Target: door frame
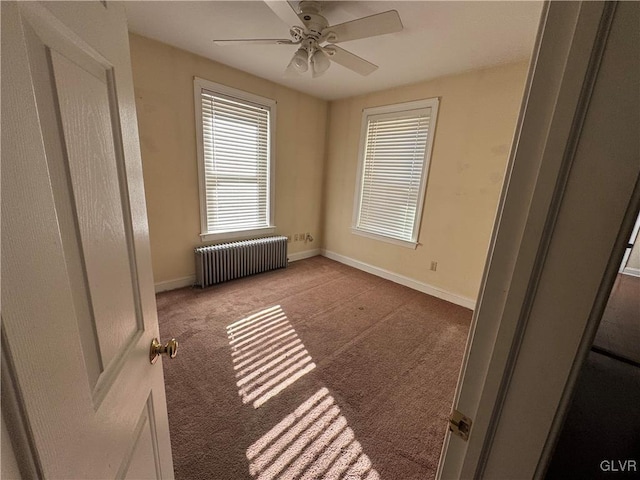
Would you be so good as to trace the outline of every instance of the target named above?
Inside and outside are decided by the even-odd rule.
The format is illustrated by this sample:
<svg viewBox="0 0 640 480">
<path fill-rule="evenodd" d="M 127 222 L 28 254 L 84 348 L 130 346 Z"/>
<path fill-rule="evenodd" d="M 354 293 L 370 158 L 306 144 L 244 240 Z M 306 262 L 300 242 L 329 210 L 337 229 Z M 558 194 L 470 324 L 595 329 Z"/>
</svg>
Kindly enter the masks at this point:
<svg viewBox="0 0 640 480">
<path fill-rule="evenodd" d="M 502 416 L 506 398 L 510 393 L 536 293 L 542 275 L 574 159 L 616 8 L 616 2 L 547 2 L 544 7 L 506 175 L 477 306 L 473 319 L 453 407 L 474 421 L 468 441 L 447 433 L 436 478 L 481 478 L 489 458 L 499 424 L 507 425 Z M 534 466 L 527 465 L 520 471 L 523 477 L 542 477 L 581 364 L 588 351 L 599 318 L 597 313 L 610 289 L 610 270 L 617 271 L 622 254 L 619 249 L 626 237 L 618 237 L 611 261 L 617 259 L 604 276 L 597 299 L 585 299 L 593 308 L 581 342 L 573 358 L 573 366 L 566 382 L 560 390 L 562 396 L 555 412 L 543 411 L 553 419 L 546 445 L 535 451 L 524 452 L 521 446 L 512 445 L 521 458 L 527 458 Z M 628 235 L 634 220 L 630 206 L 620 230 L 610 235 Z M 633 196 L 625 191 L 625 200 L 630 201 Z"/>
</svg>

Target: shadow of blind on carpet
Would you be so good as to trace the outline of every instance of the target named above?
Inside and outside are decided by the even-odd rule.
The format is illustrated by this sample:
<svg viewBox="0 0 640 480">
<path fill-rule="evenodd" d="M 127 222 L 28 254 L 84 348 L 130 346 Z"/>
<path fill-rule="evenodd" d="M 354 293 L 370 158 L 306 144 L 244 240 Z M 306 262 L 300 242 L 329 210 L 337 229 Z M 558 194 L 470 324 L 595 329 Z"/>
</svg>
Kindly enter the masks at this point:
<svg viewBox="0 0 640 480">
<path fill-rule="evenodd" d="M 379 480 L 380 476 L 363 450 L 327 388 L 321 388 L 246 450 L 250 474 L 260 480 L 293 479 L 308 480 L 322 478 L 327 480 L 344 478 L 368 480 Z M 227 326 L 227 333 L 231 350 L 239 396 L 244 404 L 252 403 L 256 409 L 316 367 L 314 362 L 280 305 L 276 305 L 250 315 Z"/>
<path fill-rule="evenodd" d="M 326 388 L 322 388 L 308 399 L 247 449 L 247 457 L 250 462 L 250 474 L 260 480 L 291 479 L 309 480 L 322 478 L 326 480 L 343 478 L 369 480 L 380 480 L 379 474 L 372 466 L 372 462 L 362 449 L 347 421 Z"/>
<path fill-rule="evenodd" d="M 317 367 L 279 304 L 237 321 L 227 326 L 227 333 L 232 352 L 233 363 L 236 373 L 238 392 L 244 404 L 253 402 L 254 408 L 258 408 L 300 378 Z"/>
</svg>

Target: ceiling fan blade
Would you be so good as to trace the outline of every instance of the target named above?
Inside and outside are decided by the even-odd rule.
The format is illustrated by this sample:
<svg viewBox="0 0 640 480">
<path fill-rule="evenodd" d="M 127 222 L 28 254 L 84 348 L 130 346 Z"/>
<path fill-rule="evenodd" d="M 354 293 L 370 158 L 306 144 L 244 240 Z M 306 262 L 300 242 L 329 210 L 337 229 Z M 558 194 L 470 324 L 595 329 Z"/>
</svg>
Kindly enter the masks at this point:
<svg viewBox="0 0 640 480">
<path fill-rule="evenodd" d="M 361 75 L 366 76 L 378 69 L 378 66 L 354 54 L 335 45 L 328 45 L 323 48 L 329 53 L 329 59 Z"/>
<path fill-rule="evenodd" d="M 262 44 L 270 44 L 291 45 L 295 43 L 289 39 L 234 39 L 236 40 L 231 39 L 227 40 L 212 40 L 215 44 L 220 46 L 239 45 L 251 44 L 255 45 Z"/>
<path fill-rule="evenodd" d="M 383 13 L 376 14 L 333 26 L 328 26 L 323 30 L 322 35 L 327 35 L 327 41 L 337 43 L 402 31 L 403 27 L 399 14 L 396 10 L 391 10 Z"/>
<path fill-rule="evenodd" d="M 284 22 L 290 27 L 295 26 L 301 26 L 303 23 L 298 16 L 296 12 L 293 8 L 288 1 L 282 0 L 264 0 L 264 3 Z"/>
</svg>

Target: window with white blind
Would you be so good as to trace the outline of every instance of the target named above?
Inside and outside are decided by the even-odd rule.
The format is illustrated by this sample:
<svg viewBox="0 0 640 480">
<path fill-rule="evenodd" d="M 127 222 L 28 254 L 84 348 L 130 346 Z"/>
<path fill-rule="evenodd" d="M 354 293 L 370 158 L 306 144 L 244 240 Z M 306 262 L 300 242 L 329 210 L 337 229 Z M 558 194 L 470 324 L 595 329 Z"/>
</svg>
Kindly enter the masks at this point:
<svg viewBox="0 0 640 480">
<path fill-rule="evenodd" d="M 196 78 L 194 82 L 196 113 L 196 127 L 198 138 L 198 156 L 200 183 L 201 239 L 207 240 L 239 238 L 255 234 L 274 232 L 272 205 L 273 192 L 272 173 L 272 159 L 275 117 L 275 101 L 261 97 L 223 85 Z"/>
<path fill-rule="evenodd" d="M 438 98 L 367 109 L 363 111 L 358 181 L 352 229 L 354 233 L 414 248 L 417 244 L 420 222 L 424 200 L 434 130 L 439 102 Z"/>
</svg>

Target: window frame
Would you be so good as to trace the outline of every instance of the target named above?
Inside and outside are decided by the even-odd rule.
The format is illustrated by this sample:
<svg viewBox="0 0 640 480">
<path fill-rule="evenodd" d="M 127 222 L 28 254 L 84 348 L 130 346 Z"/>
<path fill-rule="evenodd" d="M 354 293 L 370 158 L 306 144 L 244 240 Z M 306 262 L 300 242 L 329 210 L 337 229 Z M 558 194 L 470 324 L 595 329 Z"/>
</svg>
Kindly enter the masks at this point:
<svg viewBox="0 0 640 480">
<path fill-rule="evenodd" d="M 201 241 L 241 239 L 257 235 L 264 235 L 274 233 L 276 229 L 274 221 L 275 179 L 275 139 L 276 111 L 277 101 L 198 77 L 194 77 L 194 106 L 195 112 L 196 134 L 200 211 L 200 235 Z M 212 233 L 207 230 L 206 177 L 204 155 L 202 101 L 201 96 L 203 90 L 229 97 L 239 101 L 243 101 L 261 106 L 269 110 L 269 152 L 267 174 L 267 192 L 268 223 L 266 227 L 227 231 Z"/>
<path fill-rule="evenodd" d="M 439 97 L 368 108 L 363 109 L 358 157 L 358 165 L 351 230 L 353 234 L 413 249 L 417 248 L 426 194 L 426 188 L 428 181 L 433 143 L 436 129 L 439 103 Z M 422 171 L 411 240 L 406 240 L 371 232 L 358 228 L 358 221 L 360 214 L 364 176 L 365 153 L 367 142 L 367 134 L 369 119 L 374 116 L 388 116 L 388 118 L 400 117 L 414 110 L 422 110 L 431 108 L 429 124 L 429 131 L 425 148 L 424 166 Z"/>
</svg>

